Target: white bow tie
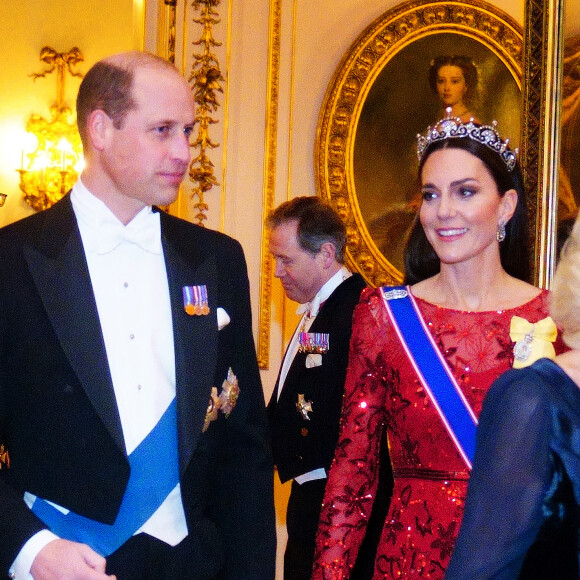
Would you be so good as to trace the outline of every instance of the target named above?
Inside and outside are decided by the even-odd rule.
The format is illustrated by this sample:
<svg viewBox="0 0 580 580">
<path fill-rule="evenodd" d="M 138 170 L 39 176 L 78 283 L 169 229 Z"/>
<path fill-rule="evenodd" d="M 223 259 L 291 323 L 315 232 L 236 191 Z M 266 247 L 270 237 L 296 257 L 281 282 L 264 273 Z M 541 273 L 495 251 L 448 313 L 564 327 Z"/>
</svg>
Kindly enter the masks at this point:
<svg viewBox="0 0 580 580">
<path fill-rule="evenodd" d="M 105 254 L 110 252 L 124 242 L 135 244 L 150 253 L 157 254 L 161 254 L 161 239 L 159 213 L 156 212 L 138 217 L 137 223 L 131 222 L 125 227 L 121 223 L 109 222 L 100 225 L 97 232 L 98 238 L 95 242 L 95 246 L 97 254 Z"/>
<path fill-rule="evenodd" d="M 320 308 L 320 297 L 316 296 L 311 302 L 302 304 L 299 305 L 296 312 L 300 315 L 306 313 L 308 318 L 316 317 Z"/>
</svg>

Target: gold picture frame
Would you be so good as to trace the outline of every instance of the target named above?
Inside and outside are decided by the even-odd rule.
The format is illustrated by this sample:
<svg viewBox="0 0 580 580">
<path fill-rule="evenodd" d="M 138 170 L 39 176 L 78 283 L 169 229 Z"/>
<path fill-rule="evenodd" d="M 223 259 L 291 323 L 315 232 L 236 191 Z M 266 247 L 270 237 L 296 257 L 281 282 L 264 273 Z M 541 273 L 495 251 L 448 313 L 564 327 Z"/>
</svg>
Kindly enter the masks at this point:
<svg viewBox="0 0 580 580">
<path fill-rule="evenodd" d="M 487 101 L 501 97 L 503 105 L 493 110 L 482 105 L 484 115 L 498 120 L 501 132 L 512 136 L 512 144 L 521 145 L 528 153 L 530 149 L 524 142 L 529 132 L 520 130 L 525 118 L 522 95 L 528 94 L 521 84 L 524 56 L 523 28 L 508 15 L 488 3 L 475 0 L 452 1 L 414 0 L 397 5 L 372 22 L 359 36 L 344 56 L 328 88 L 320 113 L 315 146 L 316 191 L 337 210 L 347 227 L 347 261 L 350 267 L 360 272 L 369 284 L 374 286 L 400 283 L 402 279 L 402 249 L 405 234 L 416 210 L 413 196 L 416 161 L 413 157 L 415 134 L 439 118 L 428 110 L 429 89 L 427 74 L 430 58 L 442 54 L 463 54 L 470 56 L 487 77 L 482 83 L 489 92 Z M 525 169 L 529 180 L 537 179 L 537 164 L 531 163 Z M 388 221 L 391 230 L 384 238 L 376 237 Z M 499 75 L 504 79 L 491 90 L 488 83 Z M 384 175 L 377 175 L 376 167 L 387 166 Z M 382 156 L 380 164 L 373 161 L 373 155 Z M 379 125 L 377 131 L 368 128 L 373 124 Z M 386 207 L 385 214 L 380 213 L 381 204 Z M 491 122 L 492 118 L 483 118 L 481 122 Z M 538 206 L 536 199 L 530 211 Z"/>
<path fill-rule="evenodd" d="M 564 0 L 526 0 L 524 24 L 525 31 L 524 48 L 523 128 L 525 127 L 520 155 L 520 161 L 524 175 L 530 208 L 534 254 L 534 282 L 541 287 L 548 288 L 553 277 L 556 262 L 558 197 L 559 193 L 558 179 L 560 162 L 563 35 Z"/>
</svg>

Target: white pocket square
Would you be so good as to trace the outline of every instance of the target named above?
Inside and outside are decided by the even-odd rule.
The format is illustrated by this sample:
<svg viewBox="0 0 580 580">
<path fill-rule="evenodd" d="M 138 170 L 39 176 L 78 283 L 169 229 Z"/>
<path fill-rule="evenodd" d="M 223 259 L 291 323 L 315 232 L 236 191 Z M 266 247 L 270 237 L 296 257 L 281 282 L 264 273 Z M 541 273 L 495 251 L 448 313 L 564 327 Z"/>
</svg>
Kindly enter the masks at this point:
<svg viewBox="0 0 580 580">
<path fill-rule="evenodd" d="M 320 354 L 308 354 L 306 358 L 306 362 L 305 364 L 307 368 L 311 368 L 319 366 L 323 365 L 322 364 L 322 355 Z"/>
<path fill-rule="evenodd" d="M 229 324 L 231 319 L 227 313 L 223 308 L 219 307 L 217 309 L 217 315 L 218 331 L 222 329 Z"/>
</svg>

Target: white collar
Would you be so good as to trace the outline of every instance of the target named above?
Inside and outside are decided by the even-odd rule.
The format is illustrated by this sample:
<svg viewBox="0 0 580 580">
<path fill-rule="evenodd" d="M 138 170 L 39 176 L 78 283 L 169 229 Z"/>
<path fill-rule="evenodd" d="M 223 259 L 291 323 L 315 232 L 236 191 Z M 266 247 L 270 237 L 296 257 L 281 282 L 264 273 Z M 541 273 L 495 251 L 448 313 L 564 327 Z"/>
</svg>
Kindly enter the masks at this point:
<svg viewBox="0 0 580 580">
<path fill-rule="evenodd" d="M 146 206 L 125 226 L 108 207 L 105 203 L 89 191 L 79 178 L 71 190 L 71 201 L 86 251 L 91 252 L 106 253 L 111 250 L 123 240 L 138 244 L 149 252 L 157 254 L 161 253 L 161 241 L 159 221 L 159 212 L 153 212 L 151 206 Z"/>
<path fill-rule="evenodd" d="M 296 312 L 300 315 L 307 313 L 310 318 L 315 317 L 318 313 L 321 304 L 325 302 L 341 283 L 352 275 L 350 271 L 343 265 L 319 290 L 312 301 L 299 305 Z"/>
</svg>

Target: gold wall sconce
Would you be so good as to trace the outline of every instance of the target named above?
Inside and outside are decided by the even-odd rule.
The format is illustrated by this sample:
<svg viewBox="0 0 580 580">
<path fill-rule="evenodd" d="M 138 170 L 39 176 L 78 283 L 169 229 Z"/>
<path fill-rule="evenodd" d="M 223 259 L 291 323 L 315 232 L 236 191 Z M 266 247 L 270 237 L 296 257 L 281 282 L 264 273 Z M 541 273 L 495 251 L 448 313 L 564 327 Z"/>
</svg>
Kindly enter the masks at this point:
<svg viewBox="0 0 580 580">
<path fill-rule="evenodd" d="M 40 60 L 51 67 L 42 72 L 30 74 L 34 80 L 45 77 L 56 70 L 57 84 L 56 102 L 50 108 L 51 116 L 50 121 L 33 113 L 26 123 L 26 131 L 37 139 L 33 151 L 28 152 L 23 149 L 21 155 L 21 167 L 17 170 L 20 175 L 20 188 L 24 195 L 25 201 L 33 208 L 38 211 L 48 208 L 61 198 L 72 187 L 82 169 L 83 162 L 81 141 L 71 109 L 64 102 L 66 72 L 73 76 L 82 78 L 82 74 L 73 70 L 77 64 L 85 59 L 78 48 L 74 47 L 67 52 L 59 53 L 46 45 L 40 52 Z"/>
</svg>

